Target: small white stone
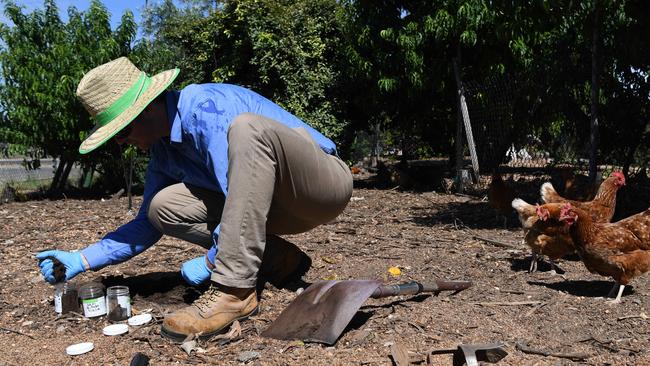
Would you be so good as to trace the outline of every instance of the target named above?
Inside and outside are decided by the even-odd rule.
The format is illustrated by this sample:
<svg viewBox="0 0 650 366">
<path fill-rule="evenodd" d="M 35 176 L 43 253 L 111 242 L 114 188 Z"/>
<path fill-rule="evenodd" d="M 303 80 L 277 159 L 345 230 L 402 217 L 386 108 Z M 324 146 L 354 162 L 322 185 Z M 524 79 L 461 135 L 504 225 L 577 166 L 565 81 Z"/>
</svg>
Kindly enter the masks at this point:
<svg viewBox="0 0 650 366">
<path fill-rule="evenodd" d="M 237 360 L 241 362 L 246 363 L 255 359 L 259 358 L 260 354 L 259 352 L 251 351 L 245 351 L 243 352 L 242 352 L 238 355 Z"/>
</svg>

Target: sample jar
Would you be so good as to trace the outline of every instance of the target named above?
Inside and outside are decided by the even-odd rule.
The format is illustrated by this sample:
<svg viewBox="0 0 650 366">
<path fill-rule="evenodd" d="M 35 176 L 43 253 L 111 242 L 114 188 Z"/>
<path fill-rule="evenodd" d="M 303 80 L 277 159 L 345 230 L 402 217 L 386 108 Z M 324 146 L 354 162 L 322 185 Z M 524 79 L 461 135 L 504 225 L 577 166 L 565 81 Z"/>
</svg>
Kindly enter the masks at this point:
<svg viewBox="0 0 650 366">
<path fill-rule="evenodd" d="M 63 314 L 67 313 L 71 311 L 78 311 L 78 293 L 76 287 L 74 283 L 61 282 L 56 284 L 55 285 L 54 302 L 55 312 L 59 314 Z"/>
<path fill-rule="evenodd" d="M 106 303 L 107 318 L 111 321 L 119 321 L 128 319 L 131 315 L 131 303 L 129 293 L 129 288 L 126 286 L 112 286 L 107 288 Z"/>
<path fill-rule="evenodd" d="M 79 293 L 84 314 L 87 317 L 94 317 L 101 316 L 106 314 L 106 300 L 104 294 L 104 289 L 103 285 L 96 283 L 91 283 L 85 285 L 80 288 Z"/>
</svg>

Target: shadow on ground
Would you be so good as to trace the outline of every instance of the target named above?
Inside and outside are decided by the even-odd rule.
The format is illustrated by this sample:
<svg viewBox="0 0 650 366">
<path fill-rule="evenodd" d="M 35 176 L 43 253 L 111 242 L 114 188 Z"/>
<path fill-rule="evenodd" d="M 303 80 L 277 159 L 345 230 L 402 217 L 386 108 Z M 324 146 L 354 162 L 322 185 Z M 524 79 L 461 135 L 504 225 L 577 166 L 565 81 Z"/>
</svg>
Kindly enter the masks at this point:
<svg viewBox="0 0 650 366">
<path fill-rule="evenodd" d="M 547 258 L 542 257 L 538 257 L 537 272 L 547 272 L 555 269 L 557 273 L 562 274 L 566 272 L 563 268 L 562 262 L 557 263 L 553 267 L 550 262 Z M 530 254 L 523 258 L 511 258 L 510 260 L 511 264 L 510 269 L 517 272 L 528 271 L 532 260 L 532 256 Z M 577 254 L 573 254 L 562 257 L 563 261 L 571 261 L 573 262 L 581 260 Z"/>
<path fill-rule="evenodd" d="M 433 204 L 428 212 L 422 212 L 423 216 L 415 216 L 412 218 L 413 222 L 419 225 L 432 227 L 436 225 L 444 224 L 465 226 L 471 229 L 500 230 L 506 229 L 511 230 L 516 229 L 521 227 L 514 210 L 507 218 L 507 225 L 504 226 L 503 217 L 497 217 L 495 210 L 485 201 L 474 200 L 470 200 L 465 202 L 453 202 L 446 204 Z"/>
<path fill-rule="evenodd" d="M 376 311 L 380 309 L 389 309 L 395 306 L 407 306 L 403 303 L 413 302 L 417 302 L 419 303 L 434 295 L 430 294 L 422 294 L 404 299 L 400 299 L 381 305 L 366 305 L 361 307 L 355 314 L 341 334 L 339 338 L 351 331 L 357 330 L 363 327 L 370 318 L 374 316 Z"/>
<path fill-rule="evenodd" d="M 195 300 L 209 287 L 209 283 L 194 287 L 187 284 L 182 278 L 178 271 L 171 272 L 153 272 L 129 277 L 119 276 L 109 276 L 100 281 L 106 288 L 119 285 L 127 286 L 131 297 L 139 296 L 143 298 L 150 298 L 154 300 L 160 297 L 164 297 L 170 299 L 176 298 L 187 304 L 191 303 Z"/>
<path fill-rule="evenodd" d="M 612 281 L 606 281 L 598 280 L 594 281 L 580 280 L 569 280 L 553 283 L 549 283 L 534 281 L 528 281 L 528 284 L 535 286 L 541 286 L 558 291 L 562 291 L 575 296 L 592 297 L 606 297 L 614 284 Z M 630 285 L 625 287 L 624 295 L 633 294 L 635 291 Z"/>
</svg>

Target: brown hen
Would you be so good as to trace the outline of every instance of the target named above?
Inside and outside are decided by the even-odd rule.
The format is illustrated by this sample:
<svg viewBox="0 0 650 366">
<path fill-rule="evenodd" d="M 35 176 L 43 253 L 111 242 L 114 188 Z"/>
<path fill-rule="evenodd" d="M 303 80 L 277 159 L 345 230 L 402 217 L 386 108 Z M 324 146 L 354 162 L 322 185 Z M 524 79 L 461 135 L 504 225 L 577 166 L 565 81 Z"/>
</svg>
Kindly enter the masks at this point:
<svg viewBox="0 0 650 366">
<path fill-rule="evenodd" d="M 617 192 L 621 187 L 625 185 L 625 176 L 620 172 L 616 171 L 611 174 L 600 186 L 593 200 L 584 202 L 566 199 L 558 194 L 555 190 L 552 184 L 548 182 L 543 184 L 540 191 L 543 201 L 547 203 L 562 203 L 560 202 L 570 203 L 574 206 L 586 211 L 592 215 L 593 221 L 600 223 L 610 222 L 614 214 L 616 203 L 616 198 Z"/>
<path fill-rule="evenodd" d="M 568 203 L 554 203 L 541 206 L 549 211 L 549 217 L 558 219 L 568 225 L 571 238 L 586 267 L 590 272 L 612 277 L 616 282 L 608 296 L 612 296 L 618 290 L 614 303 L 620 302 L 624 288 L 632 279 L 650 271 L 650 209 L 614 223 L 595 223 L 589 213 Z"/>
<path fill-rule="evenodd" d="M 504 228 L 507 228 L 507 221 L 508 217 L 512 212 L 512 202 L 516 195 L 514 188 L 506 184 L 498 172 L 494 172 L 492 175 L 490 184 L 488 190 L 488 202 L 492 208 L 496 209 L 497 216 L 504 216 Z"/>
<path fill-rule="evenodd" d="M 544 209 L 538 205 L 532 205 L 519 198 L 512 201 L 512 207 L 516 210 L 524 232 L 524 243 L 530 247 L 532 251 L 532 257 L 529 272 L 535 272 L 537 268 L 538 255 L 548 255 L 552 268 L 556 267 L 555 261 L 575 251 L 567 226 L 563 223 L 556 219 L 549 218 L 548 210 Z"/>
<path fill-rule="evenodd" d="M 583 201 L 587 201 L 593 199 L 596 194 L 599 187 L 602 182 L 596 181 L 591 181 L 588 176 L 581 174 L 576 174 L 573 167 L 566 166 L 557 168 L 551 175 L 551 180 L 558 191 L 563 193 L 566 198 Z"/>
</svg>

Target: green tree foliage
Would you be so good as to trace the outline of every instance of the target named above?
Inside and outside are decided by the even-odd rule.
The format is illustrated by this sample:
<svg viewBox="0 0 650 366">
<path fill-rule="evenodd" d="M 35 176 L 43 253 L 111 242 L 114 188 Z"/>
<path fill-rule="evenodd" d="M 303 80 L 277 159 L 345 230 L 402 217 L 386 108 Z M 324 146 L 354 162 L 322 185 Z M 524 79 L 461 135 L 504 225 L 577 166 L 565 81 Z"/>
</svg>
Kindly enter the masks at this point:
<svg viewBox="0 0 650 366">
<path fill-rule="evenodd" d="M 512 120 L 506 123 L 511 140 L 523 141 L 530 135 L 540 136 L 552 152 L 562 143 L 575 146 L 575 153 L 582 156 L 588 151 L 590 111 L 590 91 L 592 76 L 592 40 L 595 27 L 600 27 L 599 70 L 595 70 L 601 83 L 598 96 L 602 134 L 600 147 L 602 156 L 622 162 L 618 157 L 633 156 L 641 141 L 646 141 L 648 93 L 648 46 L 648 27 L 641 14 L 648 14 L 649 4 L 640 0 L 626 1 L 595 0 L 579 2 L 534 1 L 514 2 L 491 2 L 483 0 L 395 1 L 355 1 L 343 1 L 346 11 L 346 59 L 350 60 L 348 75 L 353 75 L 354 86 L 344 91 L 352 102 L 349 115 L 355 126 L 369 129 L 372 124 L 381 123 L 400 134 L 406 156 L 417 155 L 418 138 L 429 144 L 433 153 L 449 153 L 456 125 L 456 84 L 453 77 L 452 60 L 459 57 L 464 77 L 479 80 L 488 77 L 507 75 L 517 81 Z M 616 139 L 622 137 L 632 145 L 616 143 Z M 601 18 L 595 21 L 594 14 L 599 7 Z"/>
<path fill-rule="evenodd" d="M 340 60 L 340 33 L 337 14 L 339 6 L 335 0 L 299 1 L 253 0 L 224 1 L 206 17 L 198 17 L 195 13 L 185 12 L 176 19 L 184 19 L 179 23 L 159 25 L 156 37 L 164 40 L 169 44 L 182 49 L 173 52 L 176 56 L 175 65 L 183 68 L 182 77 L 185 83 L 200 82 L 226 82 L 248 87 L 274 101 L 331 137 L 336 138 L 344 131 L 345 123 L 339 112 L 341 101 L 337 92 L 343 81 L 336 65 Z M 173 14 L 170 2 L 166 2 L 157 12 Z"/>
<path fill-rule="evenodd" d="M 647 44 L 650 29 L 642 14 L 648 14 L 650 7 L 646 1 L 624 1 L 593 0 L 580 2 L 539 2 L 532 6 L 519 6 L 513 9 L 512 39 L 510 46 L 514 54 L 519 55 L 517 68 L 523 76 L 520 96 L 531 113 L 520 116 L 526 123 L 518 135 L 534 133 L 539 135 L 552 146 L 551 151 L 559 150 L 561 143 L 572 147 L 576 157 L 588 156 L 591 117 L 590 100 L 592 77 L 594 71 L 600 83 L 596 101 L 600 124 L 599 163 L 606 162 L 628 166 L 647 135 L 648 107 L 650 94 L 647 73 L 650 68 L 650 50 L 642 44 Z M 592 64 L 592 47 L 595 26 L 599 34 L 596 70 Z M 600 12 L 598 19 L 593 16 L 598 7 Z"/>
<path fill-rule="evenodd" d="M 5 1 L 5 13 L 14 25 L 0 24 L 0 61 L 2 65 L 2 83 L 0 87 L 0 107 L 6 114 L 0 123 L 0 140 L 37 148 L 42 155 L 49 155 L 60 158 L 60 163 L 51 187 L 55 191 L 62 188 L 74 163 L 80 161 L 86 165 L 94 165 L 112 159 L 107 150 L 81 158 L 77 151 L 79 144 L 94 124 L 75 95 L 76 87 L 84 72 L 100 64 L 128 53 L 137 28 L 131 12 L 125 12 L 117 29 L 112 32 L 107 10 L 98 0 L 93 1 L 87 12 L 79 12 L 73 7 L 68 9 L 69 23 L 61 22 L 55 0 L 45 0 L 43 8 L 25 15 L 21 8 L 11 1 Z"/>
<path fill-rule="evenodd" d="M 183 80 L 187 83 L 194 79 L 192 73 L 187 72 L 195 67 L 186 57 L 183 46 L 184 40 L 174 35 L 181 34 L 188 34 L 196 22 L 209 15 L 212 9 L 212 2 L 204 0 L 185 1 L 186 7 L 177 7 L 172 0 L 164 0 L 159 3 L 151 2 L 142 10 L 142 30 L 144 37 L 136 42 L 132 55 L 133 61 L 144 70 L 162 70 L 174 68 L 181 68 L 181 74 L 179 80 Z"/>
<path fill-rule="evenodd" d="M 501 13 L 486 2 L 481 0 L 428 2 L 424 1 L 351 1 L 344 2 L 349 21 L 347 30 L 348 42 L 347 54 L 351 64 L 351 70 L 360 81 L 355 82 L 357 89 L 351 93 L 363 112 L 354 121 L 363 126 L 363 119 L 387 124 L 386 128 L 398 131 L 406 158 L 417 155 L 418 145 L 428 144 L 432 153 L 449 153 L 455 132 L 456 116 L 456 87 L 452 65 L 452 59 L 462 56 L 463 65 L 471 67 L 477 75 L 504 72 L 504 65 L 513 59 L 499 42 L 503 34 L 494 31 Z"/>
<path fill-rule="evenodd" d="M 126 12 L 118 29 L 111 32 L 106 9 L 96 0 L 85 14 L 70 8 L 70 22 L 61 23 L 53 0 L 45 1 L 44 9 L 26 15 L 12 2 L 5 0 L 5 12 L 15 26 L 0 26 L 2 73 L 0 139 L 74 161 L 78 144 L 92 124 L 73 94 L 82 72 L 116 57 L 128 54 L 135 63 L 150 74 L 173 67 L 181 68 L 178 86 L 202 82 L 226 82 L 246 86 L 276 102 L 336 140 L 344 153 L 354 138 L 351 130 L 381 130 L 402 147 L 406 157 L 453 154 L 457 117 L 457 93 L 451 60 L 459 59 L 465 80 L 506 76 L 517 82 L 512 114 L 504 124 L 510 139 L 522 142 L 534 135 L 557 158 L 561 146 L 572 146 L 574 157 L 587 156 L 592 110 L 598 111 L 600 124 L 599 156 L 606 162 L 628 165 L 648 161 L 650 84 L 647 76 L 650 69 L 649 24 L 650 3 L 640 0 L 587 0 L 583 2 L 454 0 L 421 1 L 385 0 L 295 0 L 187 0 L 178 8 L 172 0 L 151 1 L 143 13 L 143 36 L 131 50 L 135 33 L 132 15 Z M 109 174 L 124 171 L 106 158 L 119 152 L 114 143 L 81 160 L 87 166 Z M 593 75 L 599 80 L 595 110 L 590 106 Z M 597 67 L 591 65 L 595 56 Z"/>
</svg>

